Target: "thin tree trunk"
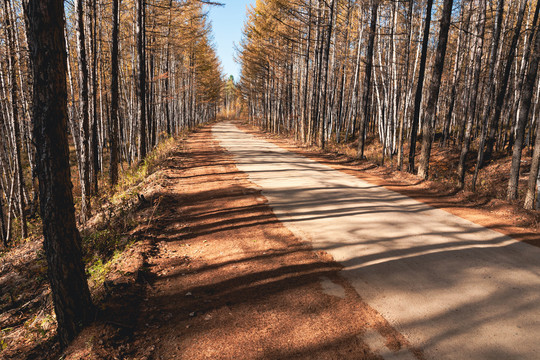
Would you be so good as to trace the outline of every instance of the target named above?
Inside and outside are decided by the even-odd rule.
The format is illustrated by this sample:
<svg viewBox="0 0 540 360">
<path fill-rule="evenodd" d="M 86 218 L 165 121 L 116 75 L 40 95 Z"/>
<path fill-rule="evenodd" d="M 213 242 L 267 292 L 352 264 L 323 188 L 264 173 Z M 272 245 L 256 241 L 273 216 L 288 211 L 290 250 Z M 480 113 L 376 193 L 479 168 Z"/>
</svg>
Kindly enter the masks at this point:
<svg viewBox="0 0 540 360">
<path fill-rule="evenodd" d="M 465 180 L 466 160 L 468 153 L 469 153 L 474 119 L 477 113 L 476 106 L 478 95 L 478 89 L 480 77 L 482 59 L 483 49 L 483 43 L 485 27 L 485 0 L 480 0 L 479 17 L 477 24 L 476 39 L 474 51 L 474 66 L 472 90 L 470 92 L 470 99 L 467 119 L 467 123 L 458 166 L 458 179 L 459 187 L 463 189 Z"/>
<path fill-rule="evenodd" d="M 118 120 L 119 102 L 118 75 L 119 65 L 118 61 L 119 51 L 119 0 L 113 0 L 112 7 L 113 14 L 111 55 L 111 109 L 110 158 L 109 180 L 112 186 L 116 185 L 118 181 L 118 165 L 119 161 L 118 142 Z"/>
<path fill-rule="evenodd" d="M 335 0 L 332 0 L 330 6 L 329 23 L 327 32 L 326 47 L 324 51 L 324 66 L 325 70 L 324 75 L 323 94 L 322 95 L 323 106 L 321 114 L 320 137 L 319 142 L 322 149 L 326 148 L 325 147 L 325 135 L 327 119 L 326 118 L 326 112 L 328 101 L 326 98 L 327 96 L 328 79 L 329 75 L 329 56 L 331 44 L 331 40 L 333 27 L 334 13 L 334 8 Z"/>
<path fill-rule="evenodd" d="M 97 43 L 96 39 L 97 35 L 96 27 L 97 19 L 97 7 L 96 0 L 92 0 L 92 7 L 91 12 L 92 18 L 90 22 L 91 32 L 90 45 L 92 49 L 92 110 L 92 127 L 91 136 L 92 152 L 91 150 L 92 158 L 92 193 L 97 194 L 98 192 L 98 176 L 100 168 L 99 163 L 99 152 L 98 129 L 97 95 L 98 78 L 97 59 Z"/>
<path fill-rule="evenodd" d="M 446 113 L 445 117 L 442 140 L 442 146 L 446 148 L 450 134 L 450 127 L 454 111 L 456 96 L 457 87 L 458 83 L 461 73 L 462 68 L 460 63 L 462 52 L 462 38 L 465 33 L 464 28 L 464 24 L 465 4 L 463 3 L 459 5 L 461 6 L 460 25 L 455 57 L 454 64 L 454 70 L 452 78 L 452 86 L 451 88 L 448 109 Z M 467 20 L 468 23 L 469 16 Z"/>
<path fill-rule="evenodd" d="M 139 129 L 139 143 L 138 156 L 139 160 L 145 159 L 147 148 L 146 136 L 147 138 L 146 127 L 146 67 L 145 62 L 146 58 L 145 51 L 145 10 L 146 4 L 145 0 L 136 0 L 137 8 L 137 25 L 136 23 L 137 39 L 138 71 L 138 88 L 139 106 L 138 113 L 139 117 L 138 121 Z"/>
<path fill-rule="evenodd" d="M 12 118 L 14 135 L 15 165 L 17 173 L 17 191 L 19 199 L 18 204 L 18 208 L 21 224 L 21 235 L 24 240 L 28 235 L 26 216 L 25 210 L 24 187 L 23 167 L 21 159 L 21 136 L 18 109 L 18 90 L 16 72 L 16 68 L 15 43 L 13 27 L 11 23 L 10 10 L 11 7 L 10 0 L 5 0 L 4 5 L 6 20 L 6 32 L 8 43 L 7 47 L 9 56 L 8 67 L 11 78 L 11 90 L 10 94 L 11 96 Z"/>
<path fill-rule="evenodd" d="M 360 123 L 360 129 L 358 147 L 358 158 L 363 159 L 364 155 L 366 129 L 370 116 L 370 98 L 371 84 L 373 61 L 374 45 L 376 33 L 377 16 L 379 0 L 372 0 L 371 13 L 370 29 L 366 59 L 365 79 L 363 97 L 363 109 L 362 120 Z"/>
<path fill-rule="evenodd" d="M 510 46 L 509 53 L 506 58 L 506 63 L 500 88 L 495 101 L 495 111 L 491 121 L 488 138 L 486 142 L 485 160 L 489 161 L 492 157 L 494 149 L 496 131 L 498 129 L 509 82 L 509 79 L 516 53 L 518 42 L 521 35 L 521 29 L 528 0 L 523 0 L 523 1 L 519 10 L 511 45 Z"/>
<path fill-rule="evenodd" d="M 417 136 L 420 114 L 425 73 L 428 45 L 433 0 L 427 0 L 426 19 L 425 19 L 420 64 L 419 74 L 414 105 L 414 110 L 411 128 L 409 156 L 409 172 L 414 174 L 415 168 L 415 160 Z"/>
<path fill-rule="evenodd" d="M 438 101 L 442 75 L 444 69 L 444 65 L 449 31 L 452 11 L 453 0 L 444 0 L 441 21 L 438 46 L 437 47 L 430 90 L 428 100 L 423 127 L 423 134 L 421 154 L 419 165 L 418 175 L 424 179 L 428 179 L 429 169 L 429 163 L 432 144 L 436 110 Z"/>
<path fill-rule="evenodd" d="M 488 125 L 482 135 L 482 138 L 478 152 L 477 162 L 472 182 L 472 187 L 474 192 L 480 168 L 482 168 L 485 160 L 489 160 L 491 158 L 493 150 L 495 136 L 501 115 L 506 93 L 510 73 L 515 56 L 515 52 L 521 32 L 521 27 L 523 20 L 527 2 L 527 0 L 522 0 L 521 6 L 518 13 L 515 31 L 506 61 L 504 72 L 501 80 L 499 89 L 495 101 L 495 109 L 494 114 L 490 121 L 487 122 Z M 486 150 L 484 154 L 484 142 Z M 488 133 L 487 140 L 484 141 Z"/>
<path fill-rule="evenodd" d="M 519 171 L 521 160 L 521 156 L 524 139 L 525 127 L 528 118 L 534 92 L 534 87 L 538 71 L 540 59 L 540 32 L 534 29 L 538 29 L 536 22 L 540 7 L 540 2 L 536 4 L 535 16 L 535 20 L 533 24 L 532 38 L 536 31 L 536 39 L 529 66 L 523 85 L 521 103 L 517 127 L 517 135 L 513 150 L 512 163 L 508 188 L 507 200 L 516 200 L 518 195 Z M 524 207 L 531 210 L 534 200 L 534 186 L 538 173 L 538 160 L 533 157 L 534 168 L 532 164 L 531 167 L 529 182 Z M 537 146 L 540 147 L 538 141 L 540 133 L 537 132 L 537 138 L 534 153 L 536 154 L 537 150 Z"/>
<path fill-rule="evenodd" d="M 87 220 L 91 209 L 90 200 L 90 173 L 89 132 L 89 106 L 88 83 L 88 71 L 86 51 L 85 33 L 84 18 L 85 20 L 84 11 L 83 0 L 77 0 L 77 45 L 80 77 L 79 78 L 81 109 L 80 113 L 81 117 L 81 139 L 82 143 L 81 150 L 81 160 L 82 164 L 81 171 L 81 189 L 82 193 L 81 206 L 81 216 L 83 221 Z"/>
</svg>

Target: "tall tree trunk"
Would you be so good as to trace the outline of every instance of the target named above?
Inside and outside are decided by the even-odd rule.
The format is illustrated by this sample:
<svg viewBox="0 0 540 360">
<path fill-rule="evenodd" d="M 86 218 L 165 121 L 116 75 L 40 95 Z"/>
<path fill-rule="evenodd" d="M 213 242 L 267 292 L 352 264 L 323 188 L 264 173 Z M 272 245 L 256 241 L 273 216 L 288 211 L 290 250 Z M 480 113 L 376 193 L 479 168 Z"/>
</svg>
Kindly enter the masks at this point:
<svg viewBox="0 0 540 360">
<path fill-rule="evenodd" d="M 465 32 L 466 27 L 464 26 L 465 4 L 461 3 L 460 5 L 461 9 L 459 33 L 457 42 L 455 58 L 454 63 L 454 70 L 452 78 L 452 83 L 448 107 L 445 117 L 444 124 L 442 140 L 442 146 L 446 148 L 450 134 L 450 128 L 455 105 L 457 86 L 460 78 L 462 66 L 461 65 L 462 50 L 463 36 Z M 467 18 L 467 22 L 469 21 L 470 13 Z"/>
<path fill-rule="evenodd" d="M 325 67 L 324 77 L 323 92 L 322 96 L 323 106 L 321 114 L 320 137 L 319 144 L 323 150 L 325 146 L 326 133 L 325 135 L 327 121 L 326 117 L 326 113 L 327 105 L 330 102 L 326 99 L 327 95 L 328 80 L 329 74 L 329 58 L 331 43 L 332 31 L 333 29 L 334 11 L 335 0 L 331 0 L 330 9 L 328 30 L 327 31 L 326 46 L 324 52 L 324 69 Z"/>
<path fill-rule="evenodd" d="M 302 143 L 306 143 L 306 130 L 309 126 L 308 122 L 309 116 L 308 112 L 309 108 L 308 104 L 309 82 L 310 59 L 311 45 L 312 18 L 312 0 L 309 0 L 308 7 L 308 18 L 307 41 L 307 48 L 305 58 L 305 71 L 304 75 L 305 79 L 304 90 L 304 96 L 303 100 L 304 108 L 302 114 L 302 122 L 301 126 L 302 138 Z"/>
<path fill-rule="evenodd" d="M 400 123 L 398 143 L 398 162 L 397 166 L 400 171 L 403 169 L 404 146 L 405 126 L 405 118 L 407 115 L 408 96 L 409 82 L 410 54 L 411 50 L 412 28 L 412 17 L 413 7 L 414 3 L 413 0 L 408 0 L 407 27 L 407 37 L 406 41 L 407 47 L 407 51 L 405 65 L 405 80 L 404 89 L 403 112 L 400 117 Z"/>
<path fill-rule="evenodd" d="M 8 242 L 6 225 L 5 221 L 4 210 L 3 199 L 1 193 L 0 195 L 0 226 L 1 224 L 0 231 L 0 237 L 4 246 L 4 247 L 8 247 Z"/>
<path fill-rule="evenodd" d="M 452 11 L 453 0 L 444 0 L 441 21 L 438 44 L 436 52 L 431 84 L 429 91 L 428 103 L 425 112 L 425 117 L 423 125 L 423 134 L 421 154 L 418 175 L 424 179 L 428 179 L 429 169 L 429 163 L 433 137 L 433 132 L 441 82 L 442 74 L 444 69 L 444 65 L 449 31 Z"/>
<path fill-rule="evenodd" d="M 79 78 L 80 97 L 81 107 L 80 116 L 81 114 L 81 139 L 82 143 L 81 150 L 81 160 L 82 164 L 81 171 L 81 189 L 82 193 L 81 206 L 81 215 L 84 222 L 87 219 L 91 210 L 90 201 L 90 178 L 89 127 L 89 119 L 88 70 L 86 50 L 85 31 L 85 21 L 83 0 L 77 0 L 77 45 L 80 77 Z"/>
<path fill-rule="evenodd" d="M 476 40 L 474 50 L 474 63 L 473 84 L 470 93 L 470 97 L 469 108 L 467 116 L 467 121 L 458 168 L 458 177 L 459 187 L 463 189 L 465 180 L 466 160 L 468 153 L 469 153 L 474 119 L 477 113 L 476 106 L 478 95 L 478 89 L 480 77 L 483 49 L 483 43 L 485 27 L 485 0 L 480 0 L 479 17 L 477 21 Z"/>
<path fill-rule="evenodd" d="M 510 46 L 509 53 L 506 58 L 506 63 L 502 79 L 500 83 L 501 85 L 495 101 L 495 111 L 491 121 L 488 138 L 486 142 L 485 160 L 489 161 L 492 157 L 492 154 L 494 150 L 495 137 L 501 117 L 506 95 L 506 91 L 508 87 L 509 79 L 516 53 L 518 42 L 521 35 L 521 29 L 528 0 L 523 0 L 520 8 L 518 12 L 518 16 L 515 27 L 511 45 Z"/>
<path fill-rule="evenodd" d="M 535 20 L 533 23 L 533 31 L 530 37 L 534 37 L 536 31 L 536 39 L 529 66 L 523 85 L 517 128 L 517 135 L 513 150 L 512 163 L 508 187 L 507 200 L 516 200 L 518 195 L 519 171 L 521 160 L 521 156 L 524 139 L 525 127 L 528 118 L 534 92 L 534 87 L 536 80 L 540 59 L 540 33 L 536 22 L 540 7 L 540 2 L 537 2 L 535 13 Z M 532 163 L 529 179 L 529 184 L 524 205 L 525 208 L 530 209 L 533 207 L 535 189 L 535 185 L 538 173 L 538 160 L 533 157 L 533 165 Z M 535 155 L 540 145 L 538 142 L 540 132 L 537 132 L 537 138 L 534 151 Z"/>
<path fill-rule="evenodd" d="M 21 235 L 24 240 L 28 235 L 25 207 L 23 167 L 21 157 L 21 134 L 19 120 L 18 108 L 19 102 L 18 97 L 17 74 L 16 69 L 15 42 L 13 24 L 11 24 L 11 5 L 10 0 L 5 0 L 4 4 L 6 23 L 6 32 L 8 44 L 7 48 L 8 52 L 8 67 L 10 74 L 10 81 L 11 89 L 10 93 L 11 99 L 13 129 L 15 142 L 14 146 L 15 164 L 17 175 L 17 191 L 19 199 L 18 203 L 21 226 Z"/>
<path fill-rule="evenodd" d="M 97 194 L 98 190 L 98 175 L 100 170 L 99 159 L 98 123 L 97 99 L 98 85 L 97 53 L 98 51 L 96 38 L 97 36 L 97 0 L 91 0 L 91 7 L 92 5 L 91 13 L 92 15 L 90 23 L 91 31 L 91 39 L 90 45 L 92 49 L 92 110 L 92 125 L 91 138 L 92 152 L 91 150 L 92 158 L 92 177 L 91 181 L 92 185 L 92 193 Z"/>
<path fill-rule="evenodd" d="M 410 145 L 409 154 L 409 172 L 414 174 L 415 168 L 415 160 L 417 136 L 421 106 L 426 64 L 428 46 L 433 0 L 427 0 L 426 19 L 425 19 L 420 64 L 417 86 L 415 97 L 413 117 L 411 127 Z"/>
<path fill-rule="evenodd" d="M 58 325 L 58 332 L 61 345 L 65 347 L 92 319 L 93 309 L 81 256 L 81 238 L 76 226 L 70 172 L 67 127 L 68 112 L 67 107 L 66 71 L 67 67 L 64 34 L 64 3 L 60 0 L 29 0 L 26 11 L 29 24 L 29 32 L 28 36 L 33 77 L 33 133 L 37 151 L 36 165 L 38 176 L 41 202 L 40 206 L 43 225 L 44 244 L 48 265 L 48 273 Z"/>
<path fill-rule="evenodd" d="M 371 84 L 373 61 L 374 45 L 376 33 L 377 16 L 379 0 L 372 0 L 371 12 L 370 29 L 366 59 L 365 79 L 363 97 L 363 104 L 362 102 L 363 110 L 362 119 L 360 123 L 360 127 L 357 158 L 364 159 L 364 154 L 366 131 L 366 127 L 370 118 L 370 98 Z"/>
<path fill-rule="evenodd" d="M 110 130 L 111 128 L 110 138 L 110 161 L 109 178 L 112 186 L 116 185 L 118 181 L 118 169 L 119 157 L 118 144 L 119 140 L 118 133 L 118 124 L 119 98 L 118 77 L 119 65 L 118 61 L 119 51 L 119 0 L 113 0 L 112 7 L 112 15 L 113 19 L 112 30 L 111 59 L 111 123 Z"/>
<path fill-rule="evenodd" d="M 515 52 L 519 38 L 521 34 L 521 27 L 523 20 L 527 2 L 527 0 L 522 0 L 521 6 L 518 12 L 518 16 L 515 31 L 513 36 L 508 55 L 506 58 L 506 64 L 495 101 L 495 108 L 494 113 L 490 120 L 486 121 L 487 126 L 484 130 L 480 143 L 475 171 L 472 182 L 472 187 L 474 192 L 480 168 L 482 168 L 485 160 L 491 158 L 493 150 L 495 136 L 501 115 L 509 79 L 510 73 L 515 56 Z M 485 153 L 484 150 L 484 142 L 485 144 Z"/>
<path fill-rule="evenodd" d="M 146 125 L 147 121 L 146 116 L 146 67 L 145 62 L 146 58 L 145 51 L 145 12 L 146 4 L 145 0 L 136 0 L 137 8 L 137 23 L 136 27 L 137 31 L 137 39 L 138 71 L 138 87 L 139 107 L 138 111 L 139 119 L 139 148 L 138 150 L 139 160 L 144 159 L 147 151 L 147 144 L 146 137 L 147 139 Z"/>
</svg>

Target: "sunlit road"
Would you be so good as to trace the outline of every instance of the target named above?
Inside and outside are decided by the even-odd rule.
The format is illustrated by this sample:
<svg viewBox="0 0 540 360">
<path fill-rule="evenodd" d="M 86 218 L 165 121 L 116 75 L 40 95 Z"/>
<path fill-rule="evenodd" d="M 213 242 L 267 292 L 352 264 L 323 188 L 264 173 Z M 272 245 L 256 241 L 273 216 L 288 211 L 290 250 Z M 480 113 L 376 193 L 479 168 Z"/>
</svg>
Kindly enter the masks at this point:
<svg viewBox="0 0 540 360">
<path fill-rule="evenodd" d="M 353 285 L 364 300 L 378 311 L 415 346 L 422 348 L 429 359 L 540 359 L 540 249 L 511 239 L 503 235 L 381 187 L 366 182 L 291 152 L 241 131 L 230 123 L 221 123 L 213 127 L 214 135 L 235 158 L 239 170 L 248 174 L 250 180 L 260 188 L 279 219 L 299 237 L 312 241 L 314 249 L 327 251 L 344 266 L 343 275 Z"/>
</svg>

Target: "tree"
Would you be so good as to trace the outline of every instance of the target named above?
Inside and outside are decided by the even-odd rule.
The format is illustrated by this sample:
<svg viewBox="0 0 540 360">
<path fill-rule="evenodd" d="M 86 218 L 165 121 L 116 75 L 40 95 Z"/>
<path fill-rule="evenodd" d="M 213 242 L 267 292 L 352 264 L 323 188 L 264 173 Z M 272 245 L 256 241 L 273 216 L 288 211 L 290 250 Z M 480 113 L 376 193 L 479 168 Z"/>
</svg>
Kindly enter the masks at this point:
<svg viewBox="0 0 540 360">
<path fill-rule="evenodd" d="M 425 115 L 423 130 L 421 157 L 418 174 L 422 179 L 428 179 L 429 161 L 430 157 L 436 108 L 439 96 L 442 74 L 444 69 L 444 65 L 449 31 L 452 11 L 453 0 L 444 0 L 439 35 L 439 39 L 433 69 L 433 73 Z"/>
<path fill-rule="evenodd" d="M 426 17 L 424 23 L 424 28 L 422 46 L 422 51 L 420 61 L 420 66 L 415 98 L 414 105 L 414 110 L 411 129 L 409 156 L 409 172 L 414 174 L 415 168 L 415 164 L 416 144 L 422 98 L 423 89 L 428 46 L 433 0 L 427 0 Z"/>
<path fill-rule="evenodd" d="M 470 149 L 472 130 L 476 113 L 476 106 L 478 95 L 478 91 L 482 61 L 484 35 L 485 29 L 485 0 L 480 0 L 480 4 L 477 24 L 475 45 L 473 51 L 475 60 L 472 89 L 469 93 L 470 97 L 469 108 L 466 124 L 466 128 L 462 145 L 458 167 L 458 187 L 463 189 L 465 182 L 466 159 Z"/>
<path fill-rule="evenodd" d="M 510 45 L 509 52 L 507 56 L 504 70 L 498 91 L 496 96 L 494 105 L 495 107 L 493 116 L 489 117 L 489 110 L 487 113 L 488 119 L 485 124 L 487 124 L 482 134 L 479 147 L 476 167 L 472 182 L 472 188 L 475 189 L 476 183 L 478 177 L 479 171 L 483 166 L 485 160 L 491 158 L 495 140 L 495 136 L 499 123 L 502 114 L 502 110 L 505 100 L 506 91 L 508 86 L 510 74 L 515 56 L 515 53 L 519 38 L 521 34 L 521 28 L 526 8 L 527 0 L 522 0 L 519 10 L 513 37 Z M 491 104 L 487 106 L 490 108 Z M 484 143 L 485 145 L 485 152 L 484 149 Z"/>
<path fill-rule="evenodd" d="M 533 29 L 531 35 L 531 40 L 536 35 L 536 41 L 533 47 L 532 56 L 526 76 L 523 85 L 518 119 L 516 129 L 516 138 L 513 146 L 512 163 L 508 185 L 507 200 L 516 200 L 518 196 L 518 191 L 519 171 L 521 163 L 521 158 L 525 132 L 525 128 L 531 107 L 534 90 L 534 85 L 536 80 L 538 69 L 540 53 L 540 36 L 538 35 L 537 24 L 540 7 L 540 1 L 537 3 L 533 23 Z M 531 208 L 530 200 L 526 200 L 526 207 Z"/>
<path fill-rule="evenodd" d="M 111 57 L 111 102 L 110 109 L 111 117 L 110 121 L 111 125 L 110 144 L 110 165 L 109 174 L 110 182 L 112 186 L 116 185 L 118 181 L 118 165 L 119 161 L 118 144 L 118 108 L 119 102 L 118 79 L 119 63 L 118 65 L 119 41 L 119 0 L 113 0 L 112 13 L 113 17 L 112 32 Z"/>
<path fill-rule="evenodd" d="M 534 49 L 525 81 L 523 90 L 520 114 L 520 121 L 524 121 L 528 116 L 532 100 L 532 95 L 534 91 L 534 84 L 535 80 L 538 75 L 538 69 L 540 61 L 540 32 L 537 27 L 536 34 L 536 40 L 534 45 Z M 529 209 L 533 209 L 535 196 L 535 187 L 538 181 L 538 177 L 540 161 L 540 122 L 537 122 L 537 132 L 528 183 L 526 197 L 524 203 L 524 208 Z M 514 156 L 519 167 L 517 149 L 519 145 L 519 151 L 521 154 L 521 146 L 516 143 L 514 151 L 513 164 L 514 168 Z M 511 188 L 513 184 L 509 182 L 509 190 L 513 191 Z M 536 11 L 538 14 L 538 8 L 540 3 L 537 3 L 537 7 Z M 511 179 L 510 181 L 515 181 L 517 184 L 517 181 Z"/>
<path fill-rule="evenodd" d="M 146 116 L 147 112 L 146 105 L 146 68 L 145 35 L 145 22 L 146 4 L 145 0 L 136 0 L 137 8 L 137 22 L 136 26 L 137 32 L 137 46 L 138 68 L 138 97 L 139 105 L 138 112 L 139 120 L 138 118 L 139 132 L 139 159 L 143 159 L 146 155 L 147 147 Z"/>
<path fill-rule="evenodd" d="M 87 58 L 86 51 L 85 16 L 83 0 L 76 0 L 77 16 L 77 47 L 80 76 L 79 79 L 80 97 L 81 133 L 80 138 L 82 142 L 81 151 L 81 159 L 82 163 L 81 170 L 81 184 L 82 198 L 81 213 L 83 221 L 87 219 L 91 210 L 90 199 L 90 146 L 89 141 L 90 137 L 89 122 L 89 79 Z"/>
<path fill-rule="evenodd" d="M 365 72 L 364 93 L 362 103 L 363 109 L 362 120 L 360 124 L 359 142 L 358 149 L 358 156 L 361 160 L 364 156 L 365 138 L 365 131 L 370 115 L 370 100 L 371 82 L 373 61 L 374 43 L 376 33 L 377 15 L 379 0 L 372 0 L 371 15 L 370 28 L 367 52 L 367 60 Z"/>
<path fill-rule="evenodd" d="M 33 78 L 33 105 L 32 110 L 33 134 L 37 152 L 36 165 L 39 181 L 40 201 L 40 209 L 43 225 L 44 245 L 48 266 L 48 273 L 58 325 L 58 334 L 62 346 L 66 346 L 92 318 L 93 308 L 81 256 L 81 239 L 76 224 L 68 152 L 67 123 L 68 118 L 66 76 L 67 67 L 64 34 L 64 3 L 60 0 L 29 0 L 25 10 L 29 25 L 28 36 Z"/>
<path fill-rule="evenodd" d="M 21 222 L 21 234 L 22 238 L 28 237 L 27 223 L 25 211 L 24 188 L 23 167 L 21 157 L 21 135 L 18 111 L 18 89 L 16 71 L 15 38 L 11 17 L 11 11 L 10 7 L 11 3 L 9 0 L 4 0 L 4 5 L 6 21 L 6 26 L 5 28 L 7 37 L 8 45 L 7 47 L 9 56 L 8 58 L 9 70 L 11 77 L 11 89 L 10 93 L 11 97 L 12 117 L 13 129 L 15 141 L 15 164 L 17 176 L 17 187 L 19 199 L 19 211 Z"/>
<path fill-rule="evenodd" d="M 238 88 L 250 120 L 266 130 L 290 135 L 307 144 L 317 143 L 323 146 L 331 142 L 351 148 L 358 138 L 356 156 L 364 156 L 363 146 L 381 149 L 382 164 L 388 156 L 391 165 L 403 169 L 404 141 L 409 143 L 409 171 L 414 173 L 416 149 L 422 123 L 422 151 L 417 174 L 427 178 L 432 144 L 436 134 L 442 133 L 442 144 L 446 150 L 460 152 L 459 161 L 447 165 L 448 169 L 458 168 L 457 176 L 460 187 L 464 186 L 468 153 L 478 144 L 480 156 L 486 148 L 486 141 L 499 147 L 510 146 L 524 133 L 529 144 L 536 134 L 533 125 L 537 123 L 540 91 L 533 91 L 530 117 L 520 122 L 526 70 L 532 54 L 533 34 L 529 31 L 521 31 L 521 23 L 534 24 L 532 11 L 527 12 L 526 1 L 506 2 L 502 0 L 465 0 L 458 2 L 460 20 L 455 23 L 459 30 L 454 32 L 449 28 L 452 11 L 449 1 L 439 1 L 435 9 L 433 0 L 414 1 L 306 0 L 260 0 L 249 10 L 238 58 L 243 66 Z M 431 17 L 440 14 L 441 26 L 431 30 Z M 452 54 L 453 62 L 444 61 L 447 52 Z M 425 69 L 429 63 L 432 70 L 429 79 Z M 476 167 L 473 181 L 477 177 L 480 166 Z"/>
</svg>

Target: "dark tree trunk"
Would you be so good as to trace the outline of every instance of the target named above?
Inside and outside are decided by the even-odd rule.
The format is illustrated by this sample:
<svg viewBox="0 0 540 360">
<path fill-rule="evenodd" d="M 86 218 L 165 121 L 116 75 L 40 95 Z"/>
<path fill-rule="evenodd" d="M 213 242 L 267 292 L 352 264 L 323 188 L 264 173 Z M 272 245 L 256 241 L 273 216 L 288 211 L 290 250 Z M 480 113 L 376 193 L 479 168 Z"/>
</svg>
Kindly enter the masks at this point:
<svg viewBox="0 0 540 360">
<path fill-rule="evenodd" d="M 515 27 L 511 45 L 510 46 L 509 53 L 506 58 L 506 62 L 504 72 L 500 84 L 500 88 L 495 101 L 495 111 L 490 123 L 489 134 L 488 138 L 486 142 L 485 160 L 489 161 L 492 157 L 492 154 L 494 150 L 495 137 L 501 116 L 506 95 L 506 91 L 508 87 L 509 79 L 519 39 L 521 35 L 521 29 L 527 4 L 527 0 L 523 0 L 522 5 L 518 13 L 518 18 Z"/>
<path fill-rule="evenodd" d="M 510 73 L 515 56 L 515 52 L 521 32 L 521 26 L 523 21 L 527 0 L 524 0 L 518 13 L 515 31 L 506 61 L 504 72 L 499 84 L 499 90 L 495 99 L 495 110 L 493 116 L 490 120 L 485 120 L 483 132 L 481 138 L 479 147 L 476 167 L 472 182 L 472 189 L 475 190 L 477 178 L 478 178 L 479 171 L 483 166 L 485 161 L 491 158 L 493 150 L 495 136 L 500 118 L 502 113 L 502 109 L 505 99 Z M 486 115 L 488 119 L 490 115 L 488 111 Z M 488 109 L 490 109 L 491 105 L 488 105 Z"/>
<path fill-rule="evenodd" d="M 463 42 L 463 37 L 468 26 L 464 26 L 465 20 L 465 5 L 462 1 L 460 5 L 461 9 L 459 34 L 458 37 L 454 65 L 454 71 L 452 79 L 452 84 L 450 92 L 448 108 L 445 116 L 442 140 L 442 147 L 446 147 L 450 136 L 450 127 L 456 101 L 456 92 L 461 73 L 461 61 Z M 468 23 L 470 18 L 470 12 L 465 21 Z"/>
<path fill-rule="evenodd" d="M 534 87 L 536 80 L 538 71 L 540 56 L 540 33 L 536 24 L 540 7 L 540 2 L 537 2 L 533 24 L 533 31 L 530 37 L 534 37 L 536 31 L 536 38 L 528 70 L 523 84 L 518 122 L 517 127 L 517 135 L 513 150 L 512 163 L 508 187 L 507 200 L 515 200 L 518 196 L 518 190 L 519 172 L 521 161 L 521 157 L 524 140 L 525 129 L 528 118 L 534 92 Z M 534 199 L 534 185 L 528 188 L 524 207 L 531 210 Z M 534 176 L 533 183 L 536 181 L 538 170 L 537 168 L 533 170 L 531 165 L 530 176 Z M 540 137 L 537 132 L 537 138 Z M 529 183 L 532 181 L 529 178 Z"/>
<path fill-rule="evenodd" d="M 48 272 L 58 325 L 58 332 L 61 345 L 65 347 L 92 319 L 93 309 L 81 256 L 81 238 L 76 226 L 70 171 L 67 132 L 67 122 L 68 118 L 66 76 L 67 67 L 64 34 L 64 3 L 60 0 L 30 0 L 26 8 L 29 25 L 28 35 L 31 61 L 33 68 L 33 134 L 37 151 L 36 166 L 39 182 L 41 215 L 43 224 L 44 246 L 48 263 Z"/>
<path fill-rule="evenodd" d="M 320 138 L 319 143 L 321 148 L 325 149 L 326 129 L 326 125 L 327 121 L 326 116 L 326 109 L 329 102 L 326 98 L 327 96 L 328 78 L 329 64 L 331 41 L 331 37 L 333 29 L 334 11 L 334 5 L 336 1 L 332 0 L 330 6 L 329 23 L 327 32 L 326 45 L 324 52 L 324 65 L 325 69 L 324 74 L 324 79 L 322 99 L 323 103 L 323 108 L 321 113 L 320 130 Z"/>
<path fill-rule="evenodd" d="M 111 62 L 111 107 L 110 144 L 110 161 L 109 178 L 112 186 L 116 185 L 118 181 L 118 171 L 119 155 L 118 144 L 119 140 L 118 131 L 118 116 L 119 98 L 118 79 L 119 65 L 118 61 L 119 49 L 119 0 L 113 0 L 112 7 L 113 14 L 112 37 Z"/>
<path fill-rule="evenodd" d="M 137 0 L 137 48 L 139 72 L 138 86 L 139 104 L 138 113 L 139 111 L 139 159 L 144 159 L 147 151 L 146 132 L 146 68 L 145 61 L 146 57 L 145 52 L 145 9 L 146 5 L 145 0 Z"/>
<path fill-rule="evenodd" d="M 87 61 L 85 35 L 85 22 L 83 0 L 77 0 L 77 44 L 79 67 L 80 76 L 79 81 L 81 108 L 80 114 L 82 123 L 81 130 L 81 139 L 82 143 L 81 150 L 81 159 L 82 163 L 81 176 L 82 204 L 81 209 L 81 213 L 83 221 L 89 216 L 90 208 L 90 177 L 89 128 L 89 112 L 88 77 L 89 77 Z"/>
<path fill-rule="evenodd" d="M 486 105 L 483 112 L 482 119 L 482 127 L 477 157 L 477 164 L 472 186 L 474 191 L 476 179 L 475 181 L 478 171 L 478 164 L 483 163 L 484 149 L 488 129 L 489 117 L 492 107 L 492 98 L 494 97 L 495 87 L 495 69 L 497 60 L 500 37 L 504 8 L 504 0 L 499 0 L 498 2 L 491 44 L 490 57 L 489 72 L 487 82 L 488 89 L 486 90 L 487 98 Z"/>
<path fill-rule="evenodd" d="M 429 163 L 432 144 L 433 132 L 438 99 L 445 59 L 452 11 L 453 0 L 444 0 L 440 27 L 439 38 L 433 70 L 431 85 L 429 91 L 428 103 L 425 112 L 425 117 L 423 125 L 423 134 L 421 156 L 418 174 L 422 179 L 427 179 L 429 172 Z"/>
<path fill-rule="evenodd" d="M 420 111 L 424 81 L 429 37 L 433 0 L 427 0 L 426 18 L 425 20 L 422 45 L 422 49 L 417 87 L 415 97 L 413 118 L 411 128 L 409 156 L 409 172 L 414 174 L 415 168 L 416 142 L 419 123 Z"/>
<path fill-rule="evenodd" d="M 93 106 L 92 104 L 93 111 L 91 140 L 92 148 L 92 190 L 93 194 L 98 194 L 98 175 L 100 171 L 99 157 L 98 124 L 97 98 L 98 84 L 97 53 L 97 43 L 96 39 L 97 35 L 96 27 L 97 21 L 97 7 L 96 0 L 92 0 L 92 19 L 90 23 L 91 29 L 92 66 L 92 96 Z"/>
<path fill-rule="evenodd" d="M 360 123 L 360 127 L 358 149 L 358 158 L 363 159 L 364 155 L 366 129 L 370 116 L 370 109 L 371 111 L 370 101 L 371 81 L 372 75 L 373 59 L 374 45 L 376 33 L 377 16 L 379 0 L 372 0 L 370 29 L 366 59 L 365 80 L 364 86 L 363 101 L 362 105 L 363 109 L 362 119 Z"/>
<path fill-rule="evenodd" d="M 0 236 L 4 247 L 8 247 L 7 235 L 7 231 L 6 226 L 4 214 L 3 201 L 2 195 L 0 193 L 0 226 L 1 224 L 0 231 L 1 231 Z"/>
<path fill-rule="evenodd" d="M 475 58 L 472 91 L 470 91 L 469 111 L 468 112 L 465 132 L 458 167 L 458 183 L 460 188 L 464 188 L 465 181 L 466 159 L 470 149 L 472 130 L 474 119 L 477 113 L 477 105 L 478 91 L 482 61 L 483 47 L 483 41 L 485 29 L 485 0 L 481 0 L 481 5 L 479 9 L 479 19 L 477 23 L 477 28 L 476 35 L 477 37 L 473 53 L 474 53 Z"/>
</svg>

